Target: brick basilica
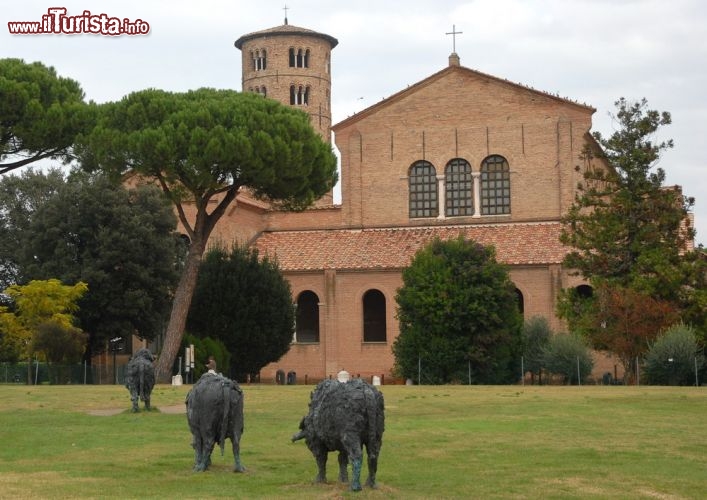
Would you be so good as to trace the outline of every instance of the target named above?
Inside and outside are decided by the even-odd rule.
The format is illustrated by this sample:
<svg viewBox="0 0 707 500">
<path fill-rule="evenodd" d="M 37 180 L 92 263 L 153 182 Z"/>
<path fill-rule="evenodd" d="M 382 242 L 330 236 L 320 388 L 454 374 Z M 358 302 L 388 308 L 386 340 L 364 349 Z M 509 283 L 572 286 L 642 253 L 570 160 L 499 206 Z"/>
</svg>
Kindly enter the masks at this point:
<svg viewBox="0 0 707 500">
<path fill-rule="evenodd" d="M 394 361 L 391 346 L 398 334 L 395 295 L 402 282 L 401 270 L 409 264 L 416 251 L 436 237 L 455 238 L 460 234 L 496 249 L 497 260 L 508 265 L 524 317 L 545 316 L 554 330 L 563 329 L 554 312 L 558 293 L 562 288 L 584 286 L 580 278 L 561 266 L 567 249 L 559 243 L 560 219 L 572 204 L 583 167 L 580 153 L 593 140 L 590 133 L 594 108 L 464 67 L 454 52 L 441 70 L 338 123 L 331 124 L 331 93 L 332 51 L 339 42 L 332 36 L 285 23 L 280 26 L 243 35 L 234 44 L 242 53 L 242 91 L 257 92 L 310 113 L 312 126 L 329 142 L 332 136 L 340 154 L 341 203 L 334 204 L 331 192 L 303 213 L 273 211 L 267 204 L 242 194 L 219 222 L 211 238 L 228 244 L 234 240 L 255 246 L 262 254 L 274 255 L 291 287 L 297 310 L 296 332 L 288 354 L 261 370 L 262 381 L 274 379 L 277 370 L 295 371 L 298 379 L 316 380 L 332 376 L 343 369 L 361 377 L 381 376 L 390 381 Z M 606 371 L 613 362 L 606 360 L 599 370 Z"/>
</svg>

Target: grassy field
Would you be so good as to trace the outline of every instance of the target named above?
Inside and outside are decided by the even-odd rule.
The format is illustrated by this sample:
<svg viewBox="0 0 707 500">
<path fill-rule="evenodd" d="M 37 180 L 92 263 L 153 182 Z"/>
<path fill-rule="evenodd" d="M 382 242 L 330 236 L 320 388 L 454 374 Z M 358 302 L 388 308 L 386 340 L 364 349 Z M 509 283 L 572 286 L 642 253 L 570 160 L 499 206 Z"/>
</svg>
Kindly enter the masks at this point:
<svg viewBox="0 0 707 500">
<path fill-rule="evenodd" d="M 152 403 L 160 411 L 129 413 L 129 394 L 123 386 L 18 386 L 0 385 L 0 498 L 406 498 L 658 498 L 663 499 L 704 498 L 707 492 L 707 391 L 703 388 L 674 388 L 660 387 L 382 386 L 386 404 L 386 428 L 379 466 L 378 489 L 354 493 L 336 482 L 336 455 L 329 455 L 329 484 L 312 484 L 317 467 L 304 442 L 289 442 L 307 406 L 312 386 L 245 386 L 246 429 L 242 442 L 242 460 L 248 471 L 242 475 L 231 472 L 233 462 L 228 443 L 223 458 L 217 448 L 210 471 L 192 473 L 193 456 L 183 403 L 188 387 L 156 386 Z"/>
</svg>

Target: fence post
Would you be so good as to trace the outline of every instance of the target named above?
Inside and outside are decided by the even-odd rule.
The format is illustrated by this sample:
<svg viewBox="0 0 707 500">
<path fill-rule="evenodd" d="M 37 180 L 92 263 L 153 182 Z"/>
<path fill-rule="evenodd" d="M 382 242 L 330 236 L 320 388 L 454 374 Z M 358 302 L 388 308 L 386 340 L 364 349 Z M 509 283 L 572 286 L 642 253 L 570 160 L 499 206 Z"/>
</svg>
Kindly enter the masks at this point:
<svg viewBox="0 0 707 500">
<path fill-rule="evenodd" d="M 418 385 L 421 385 L 421 356 L 418 356 Z"/>
</svg>

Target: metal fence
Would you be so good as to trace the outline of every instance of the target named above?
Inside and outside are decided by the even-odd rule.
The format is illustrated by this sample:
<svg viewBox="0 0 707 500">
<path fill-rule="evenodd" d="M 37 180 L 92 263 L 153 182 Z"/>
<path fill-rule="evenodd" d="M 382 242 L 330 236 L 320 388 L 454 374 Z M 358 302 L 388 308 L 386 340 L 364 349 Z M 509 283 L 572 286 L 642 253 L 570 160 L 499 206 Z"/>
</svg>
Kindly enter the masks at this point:
<svg viewBox="0 0 707 500">
<path fill-rule="evenodd" d="M 59 385 L 82 384 L 125 384 L 125 365 L 115 365 L 110 364 L 90 365 L 86 363 L 72 364 L 51 364 L 44 362 L 34 361 L 30 363 L 10 363 L 4 362 L 0 363 L 0 383 L 9 384 L 37 385 L 44 384 Z"/>
</svg>

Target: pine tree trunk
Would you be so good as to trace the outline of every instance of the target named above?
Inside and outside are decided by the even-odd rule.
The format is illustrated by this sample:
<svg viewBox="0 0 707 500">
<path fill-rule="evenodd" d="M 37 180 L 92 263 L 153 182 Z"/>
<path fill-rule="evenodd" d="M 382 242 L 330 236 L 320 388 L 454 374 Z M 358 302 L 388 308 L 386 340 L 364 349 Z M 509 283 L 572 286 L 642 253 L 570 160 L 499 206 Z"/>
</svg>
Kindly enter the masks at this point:
<svg viewBox="0 0 707 500">
<path fill-rule="evenodd" d="M 174 296 L 170 317 L 165 334 L 163 346 L 155 367 L 155 378 L 157 383 L 171 383 L 172 367 L 180 348 L 184 333 L 188 313 L 197 281 L 199 268 L 205 248 L 205 238 L 200 236 L 190 243 L 183 272 Z"/>
</svg>

